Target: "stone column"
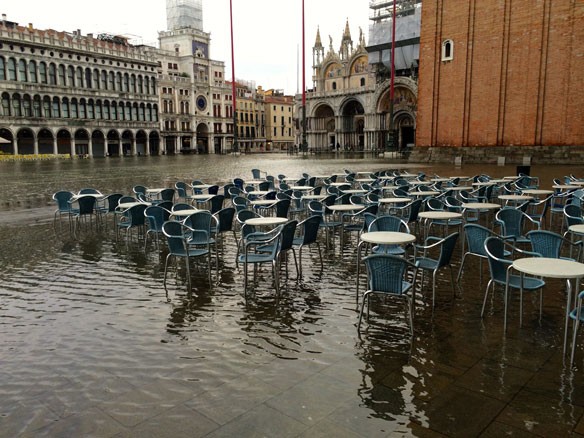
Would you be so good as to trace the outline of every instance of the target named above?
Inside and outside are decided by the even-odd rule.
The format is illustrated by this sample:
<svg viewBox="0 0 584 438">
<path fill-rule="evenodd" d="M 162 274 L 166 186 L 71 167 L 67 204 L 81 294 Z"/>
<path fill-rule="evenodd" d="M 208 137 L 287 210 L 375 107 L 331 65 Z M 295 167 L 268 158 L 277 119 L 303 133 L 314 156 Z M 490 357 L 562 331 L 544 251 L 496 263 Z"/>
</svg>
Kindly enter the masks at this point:
<svg viewBox="0 0 584 438">
<path fill-rule="evenodd" d="M 33 144 L 34 152 L 35 155 L 37 155 L 39 154 L 38 137 L 35 136 Z"/>
<path fill-rule="evenodd" d="M 89 157 L 93 158 L 93 147 L 92 138 L 93 137 L 89 136 L 88 143 L 88 153 Z"/>
<path fill-rule="evenodd" d="M 118 141 L 118 155 L 121 157 L 123 157 L 123 153 L 122 138 L 120 137 Z"/>
<path fill-rule="evenodd" d="M 136 157 L 137 153 L 136 139 L 134 136 L 131 141 L 131 155 Z"/>
<path fill-rule="evenodd" d="M 53 154 L 56 155 L 58 154 L 57 137 L 53 137 Z"/>
</svg>

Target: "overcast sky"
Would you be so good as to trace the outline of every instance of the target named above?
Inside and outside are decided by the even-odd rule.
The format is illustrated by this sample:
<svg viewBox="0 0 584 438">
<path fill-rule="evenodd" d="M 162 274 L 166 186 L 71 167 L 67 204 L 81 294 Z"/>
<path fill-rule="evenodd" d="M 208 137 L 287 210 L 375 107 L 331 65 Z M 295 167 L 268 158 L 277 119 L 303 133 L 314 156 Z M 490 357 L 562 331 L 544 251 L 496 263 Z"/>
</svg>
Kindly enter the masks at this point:
<svg viewBox="0 0 584 438">
<path fill-rule="evenodd" d="M 238 79 L 252 80 L 265 89 L 283 89 L 290 94 L 296 92 L 298 83 L 303 79 L 298 71 L 297 53 L 301 48 L 301 20 L 302 0 L 232 0 L 233 5 L 235 48 L 235 72 Z M 72 31 L 81 28 L 82 34 L 99 33 L 127 34 L 142 38 L 143 43 L 156 43 L 159 31 L 166 29 L 166 2 L 162 0 L 101 0 L 89 3 L 77 0 L 6 0 L 0 8 L 0 13 L 7 14 L 7 19 L 25 25 L 32 22 L 34 27 L 41 29 L 51 28 L 60 31 Z M 330 34 L 335 50 L 339 49 L 343 31 L 348 18 L 354 46 L 358 43 L 360 26 L 368 41 L 369 15 L 369 0 L 305 0 L 306 70 L 306 84 L 309 89 L 312 85 L 312 50 L 319 25 L 323 44 L 328 50 Z M 227 79 L 231 79 L 231 56 L 229 18 L 229 0 L 203 0 L 203 22 L 204 30 L 211 33 L 211 59 L 225 62 Z"/>
</svg>

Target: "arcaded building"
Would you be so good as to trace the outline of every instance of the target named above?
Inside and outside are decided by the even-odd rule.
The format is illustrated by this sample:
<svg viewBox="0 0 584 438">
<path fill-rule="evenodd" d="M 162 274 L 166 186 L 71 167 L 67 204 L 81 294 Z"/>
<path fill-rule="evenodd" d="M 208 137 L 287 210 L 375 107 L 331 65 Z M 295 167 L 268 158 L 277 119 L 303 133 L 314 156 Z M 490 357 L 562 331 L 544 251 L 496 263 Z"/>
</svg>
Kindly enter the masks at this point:
<svg viewBox="0 0 584 438">
<path fill-rule="evenodd" d="M 497 156 L 506 156 L 513 161 L 526 155 L 542 161 L 569 162 L 582 154 L 584 140 L 584 2 L 571 0 L 544 1 L 516 0 L 471 0 L 461 8 L 461 2 L 453 0 L 437 0 L 423 2 L 420 60 L 416 156 L 441 160 L 454 154 L 470 159 L 495 160 Z M 433 147 L 431 154 L 423 147 Z"/>
<path fill-rule="evenodd" d="M 160 150 L 157 71 L 157 61 L 141 48 L 132 46 L 125 38 L 111 35 L 82 35 L 79 30 L 70 33 L 35 29 L 32 24 L 21 26 L 3 16 L 0 22 L 0 136 L 10 142 L 0 144 L 0 151 L 10 154 L 60 154 L 88 156 L 108 156 L 158 154 Z"/>
</svg>

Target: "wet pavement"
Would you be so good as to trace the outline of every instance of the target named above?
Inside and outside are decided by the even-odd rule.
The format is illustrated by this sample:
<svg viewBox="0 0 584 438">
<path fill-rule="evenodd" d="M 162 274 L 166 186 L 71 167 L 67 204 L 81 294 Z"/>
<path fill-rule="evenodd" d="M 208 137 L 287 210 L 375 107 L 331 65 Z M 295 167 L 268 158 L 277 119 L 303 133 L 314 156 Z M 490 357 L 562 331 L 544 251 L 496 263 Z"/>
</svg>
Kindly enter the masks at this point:
<svg viewBox="0 0 584 438">
<path fill-rule="evenodd" d="M 360 337 L 357 333 L 358 307 L 355 295 L 356 236 L 325 251 L 322 271 L 315 250 L 303 257 L 304 277 L 297 279 L 293 264 L 289 262 L 288 277 L 282 276 L 282 297 L 276 300 L 268 268 L 261 271 L 248 301 L 243 296 L 242 268 L 235 267 L 235 243 L 229 234 L 222 243 L 219 273 L 213 270 L 213 286 L 207 286 L 205 267 L 194 264 L 192 295 L 187 292 L 184 267 L 171 268 L 167 291 L 161 286 L 166 252 L 135 238 L 128 244 L 115 236 L 112 227 L 98 231 L 84 228 L 78 239 L 73 239 L 66 226 L 54 233 L 50 208 L 42 207 L 35 211 L 0 213 L 0 364 L 0 437 L 33 436 L 175 437 L 180 436 L 366 437 L 389 436 L 584 436 L 584 341 L 580 335 L 575 367 L 570 369 L 562 352 L 565 294 L 561 281 L 546 281 L 543 317 L 539 319 L 537 296 L 525 295 L 523 327 L 519 327 L 517 295 L 512 299 L 507 333 L 503 333 L 503 302 L 501 289 L 488 298 L 485 318 L 479 316 L 488 275 L 486 263 L 480 277 L 478 260 L 470 258 L 454 297 L 448 269 L 439 275 L 435 310 L 431 306 L 431 284 L 418 285 L 414 320 L 415 336 L 411 340 L 403 301 L 375 300 Z M 460 174 L 461 168 L 437 170 L 439 174 Z M 248 175 L 252 161 L 240 166 L 240 175 Z M 273 165 L 313 167 L 314 163 L 287 163 Z M 460 264 L 460 246 L 454 257 L 455 274 Z M 352 167 L 385 166 L 391 165 L 363 162 Z M 318 165 L 342 169 L 344 164 L 333 162 Z M 104 185 L 115 184 L 113 177 L 104 179 Z M 169 175 L 158 175 L 159 183 Z M 556 174 L 568 173 L 557 167 Z"/>
</svg>

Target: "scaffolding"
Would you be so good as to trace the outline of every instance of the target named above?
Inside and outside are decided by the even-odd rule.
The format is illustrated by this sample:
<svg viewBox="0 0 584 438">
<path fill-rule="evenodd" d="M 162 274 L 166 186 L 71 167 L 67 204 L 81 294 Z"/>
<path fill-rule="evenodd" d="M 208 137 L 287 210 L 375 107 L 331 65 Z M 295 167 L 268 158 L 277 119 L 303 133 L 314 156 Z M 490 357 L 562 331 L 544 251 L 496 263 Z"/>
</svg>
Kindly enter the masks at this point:
<svg viewBox="0 0 584 438">
<path fill-rule="evenodd" d="M 184 28 L 192 28 L 203 32 L 203 11 L 202 0 L 166 0 L 167 30 L 171 31 Z"/>
</svg>

